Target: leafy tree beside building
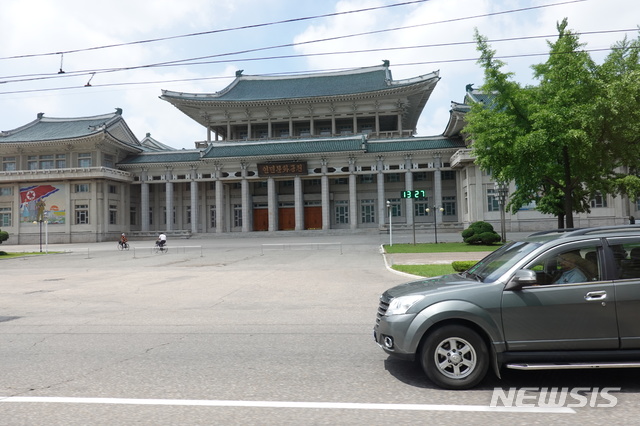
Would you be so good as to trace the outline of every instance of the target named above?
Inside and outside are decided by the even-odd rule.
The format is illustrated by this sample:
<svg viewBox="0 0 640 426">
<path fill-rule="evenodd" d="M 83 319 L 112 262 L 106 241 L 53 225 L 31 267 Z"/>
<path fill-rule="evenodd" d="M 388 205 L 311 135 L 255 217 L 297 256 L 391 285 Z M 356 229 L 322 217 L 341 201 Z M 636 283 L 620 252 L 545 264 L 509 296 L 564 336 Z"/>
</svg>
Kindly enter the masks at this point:
<svg viewBox="0 0 640 426">
<path fill-rule="evenodd" d="M 539 211 L 557 216 L 559 227 L 573 228 L 573 212 L 589 212 L 589 199 L 598 194 L 627 195 L 635 199 L 640 193 L 640 79 L 640 38 L 633 41 L 624 40 L 615 45 L 603 64 L 597 65 L 585 50 L 577 34 L 567 29 L 568 23 L 566 18 L 557 25 L 558 39 L 549 43 L 550 53 L 547 62 L 533 66 L 534 76 L 539 84 L 523 86 L 512 80 L 513 74 L 502 71 L 504 63 L 496 58 L 486 39 L 476 31 L 477 48 L 482 53 L 479 63 L 484 69 L 485 80 L 481 91 L 491 94 L 489 104 L 474 104 L 466 116 L 467 124 L 464 131 L 473 142 L 473 151 L 481 168 L 490 171 L 496 181 L 515 181 L 516 191 L 511 195 L 508 207 L 514 213 L 522 206 L 535 201 Z"/>
</svg>

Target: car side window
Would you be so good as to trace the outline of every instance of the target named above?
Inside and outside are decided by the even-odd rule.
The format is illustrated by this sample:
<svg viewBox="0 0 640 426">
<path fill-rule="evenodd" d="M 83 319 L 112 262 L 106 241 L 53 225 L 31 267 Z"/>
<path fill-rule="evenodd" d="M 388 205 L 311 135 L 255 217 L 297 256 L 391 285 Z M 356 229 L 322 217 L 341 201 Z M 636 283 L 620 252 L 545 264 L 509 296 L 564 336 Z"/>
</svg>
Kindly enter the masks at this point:
<svg viewBox="0 0 640 426">
<path fill-rule="evenodd" d="M 595 244 L 586 246 L 573 246 L 568 248 L 551 251 L 542 255 L 524 268 L 536 271 L 537 285 L 566 284 L 586 283 L 599 280 L 601 268 L 598 252 L 598 248 Z"/>
<path fill-rule="evenodd" d="M 632 239 L 618 239 L 614 241 L 610 241 L 610 248 L 613 255 L 614 271 L 614 279 L 635 279 L 640 278 L 640 241 L 635 241 Z"/>
</svg>

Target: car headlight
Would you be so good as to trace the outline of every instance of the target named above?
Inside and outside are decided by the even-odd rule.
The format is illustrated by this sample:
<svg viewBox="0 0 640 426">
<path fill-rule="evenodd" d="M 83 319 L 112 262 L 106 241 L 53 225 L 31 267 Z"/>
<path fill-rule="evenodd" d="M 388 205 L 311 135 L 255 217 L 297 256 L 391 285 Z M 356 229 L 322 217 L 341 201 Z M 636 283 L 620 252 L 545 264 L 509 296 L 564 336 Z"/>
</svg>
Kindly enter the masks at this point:
<svg viewBox="0 0 640 426">
<path fill-rule="evenodd" d="M 420 295 L 412 295 L 410 296 L 403 296 L 392 299 L 387 310 L 385 316 L 405 314 L 414 304 L 423 299 L 424 296 Z"/>
</svg>

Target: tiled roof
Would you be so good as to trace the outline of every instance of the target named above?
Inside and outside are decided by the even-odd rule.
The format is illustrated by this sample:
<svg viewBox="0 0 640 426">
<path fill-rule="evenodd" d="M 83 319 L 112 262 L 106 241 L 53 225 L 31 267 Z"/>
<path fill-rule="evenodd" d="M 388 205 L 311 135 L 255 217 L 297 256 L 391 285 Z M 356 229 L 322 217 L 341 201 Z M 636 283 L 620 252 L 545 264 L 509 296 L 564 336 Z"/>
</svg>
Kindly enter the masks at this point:
<svg viewBox="0 0 640 426">
<path fill-rule="evenodd" d="M 161 152 L 146 152 L 135 155 L 132 155 L 119 162 L 118 165 L 153 164 L 162 163 L 194 162 L 200 160 L 201 156 L 200 151 L 194 150 L 171 150 L 173 151 Z"/>
<path fill-rule="evenodd" d="M 335 152 L 356 151 L 360 151 L 365 140 L 363 135 L 346 138 L 312 139 L 304 140 L 298 140 L 277 142 L 271 141 L 266 141 L 239 143 L 215 143 L 209 146 L 203 157 L 210 158 L 246 157 L 255 156 L 269 156 L 299 154 L 328 153 Z"/>
<path fill-rule="evenodd" d="M 200 94 L 173 92 L 164 90 L 161 98 L 169 101 L 176 99 L 199 101 L 252 101 L 290 99 L 358 94 L 386 90 L 398 87 L 408 86 L 439 78 L 437 72 L 405 80 L 392 81 L 388 66 L 379 66 L 355 69 L 346 71 L 288 76 L 239 76 L 226 88 L 219 92 L 211 94 Z"/>
<path fill-rule="evenodd" d="M 250 141 L 238 143 L 226 143 L 216 142 L 211 144 L 203 151 L 189 150 L 149 153 L 143 153 L 131 156 L 118 164 L 121 165 L 152 164 L 163 163 L 192 162 L 206 159 L 256 157 L 314 154 L 355 152 L 380 154 L 394 152 L 407 152 L 425 150 L 450 149 L 464 148 L 464 142 L 460 139 L 439 137 L 394 139 L 367 141 L 362 134 L 349 137 L 279 141 L 268 140 L 262 141 Z"/>
<path fill-rule="evenodd" d="M 379 153 L 405 151 L 433 150 L 438 149 L 447 149 L 464 148 L 465 144 L 461 139 L 455 138 L 450 139 L 442 137 L 440 138 L 421 138 L 417 137 L 413 138 L 388 140 L 375 141 L 367 143 L 367 152 L 372 153 Z"/>
<path fill-rule="evenodd" d="M 30 123 L 16 129 L 0 132 L 0 143 L 32 142 L 74 139 L 90 136 L 102 132 L 117 121 L 122 120 L 120 110 L 115 113 L 89 117 L 75 118 L 52 118 L 46 117 L 42 114 L 38 114 L 38 118 Z"/>
</svg>

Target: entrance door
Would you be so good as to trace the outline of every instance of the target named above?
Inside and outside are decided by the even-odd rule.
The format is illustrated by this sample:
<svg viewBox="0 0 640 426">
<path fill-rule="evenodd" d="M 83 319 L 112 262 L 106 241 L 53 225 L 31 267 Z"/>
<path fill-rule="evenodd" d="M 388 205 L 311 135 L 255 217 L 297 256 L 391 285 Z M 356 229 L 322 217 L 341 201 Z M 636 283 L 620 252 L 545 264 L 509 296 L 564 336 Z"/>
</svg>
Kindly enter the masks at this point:
<svg viewBox="0 0 640 426">
<path fill-rule="evenodd" d="M 284 208 L 280 207 L 278 212 L 279 224 L 279 230 L 295 230 L 295 208 Z"/>
<path fill-rule="evenodd" d="M 322 206 L 315 206 L 311 207 L 304 207 L 305 221 L 305 229 L 322 229 Z"/>
<path fill-rule="evenodd" d="M 263 209 L 253 209 L 253 231 L 268 231 L 268 209 L 261 208 Z"/>
</svg>

